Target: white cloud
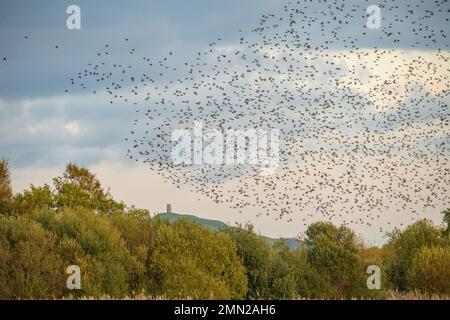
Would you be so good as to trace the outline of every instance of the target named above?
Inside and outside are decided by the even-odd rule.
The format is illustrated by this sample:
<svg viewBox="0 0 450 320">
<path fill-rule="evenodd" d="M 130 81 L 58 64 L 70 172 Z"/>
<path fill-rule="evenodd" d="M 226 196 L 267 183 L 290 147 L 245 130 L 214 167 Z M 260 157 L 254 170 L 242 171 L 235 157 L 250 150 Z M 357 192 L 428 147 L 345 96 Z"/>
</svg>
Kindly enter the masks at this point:
<svg viewBox="0 0 450 320">
<path fill-rule="evenodd" d="M 69 134 L 71 135 L 75 135 L 75 136 L 80 134 L 80 127 L 78 123 L 76 122 L 69 122 L 64 125 L 64 131 Z"/>
</svg>

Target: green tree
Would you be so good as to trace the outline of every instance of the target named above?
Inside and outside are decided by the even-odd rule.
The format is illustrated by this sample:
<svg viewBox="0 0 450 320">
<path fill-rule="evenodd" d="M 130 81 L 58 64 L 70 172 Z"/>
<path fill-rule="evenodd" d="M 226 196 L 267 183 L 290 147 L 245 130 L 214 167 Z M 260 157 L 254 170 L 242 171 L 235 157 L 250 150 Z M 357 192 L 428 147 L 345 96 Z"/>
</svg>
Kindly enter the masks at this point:
<svg viewBox="0 0 450 320">
<path fill-rule="evenodd" d="M 155 242 L 155 234 L 154 227 L 150 219 L 148 211 L 132 208 L 124 212 L 115 212 L 111 217 L 111 223 L 119 232 L 124 240 L 130 253 L 136 258 L 140 265 L 144 266 L 144 272 L 140 273 L 140 278 L 135 280 L 139 282 L 133 286 L 138 287 L 147 292 L 150 292 L 151 288 L 151 281 L 150 281 L 147 268 L 145 268 L 149 263 L 150 256 Z"/>
<path fill-rule="evenodd" d="M 311 265 L 321 276 L 330 281 L 333 288 L 332 298 L 350 297 L 360 295 L 365 284 L 364 279 L 364 271 L 358 253 L 358 243 L 355 234 L 348 228 L 343 226 L 337 227 L 330 223 L 318 222 L 309 226 L 306 232 L 305 244 L 308 256 L 308 260 Z"/>
<path fill-rule="evenodd" d="M 154 244 L 155 236 L 154 228 L 150 218 L 149 211 L 137 209 L 132 207 L 124 212 L 120 211 L 115 212 L 111 217 L 112 224 L 120 233 L 131 253 L 137 257 L 142 263 L 147 264 L 151 249 Z"/>
<path fill-rule="evenodd" d="M 445 224 L 446 222 L 446 228 L 444 232 L 445 235 L 450 235 L 450 209 L 446 209 L 443 213 L 444 216 L 443 220 Z"/>
<path fill-rule="evenodd" d="M 281 240 L 274 242 L 272 247 L 271 254 L 268 258 L 271 262 L 269 274 L 269 289 L 270 295 L 266 297 L 269 299 L 292 299 L 297 297 L 297 289 L 293 271 L 287 260 L 283 254 L 285 251 L 289 252 L 292 250 Z"/>
<path fill-rule="evenodd" d="M 121 297 L 142 291 L 142 278 L 146 267 L 130 254 L 118 230 L 112 226 L 107 217 L 97 214 L 90 209 L 80 208 L 66 208 L 56 212 L 43 209 L 32 214 L 33 218 L 45 228 L 57 236 L 57 243 L 61 257 L 66 267 L 70 265 L 79 265 L 81 272 L 82 290 L 67 292 L 65 294 L 74 294 L 78 296 L 87 296 L 98 297 L 102 295 L 109 295 L 115 297 Z"/>
<path fill-rule="evenodd" d="M 0 299 L 29 299 L 58 298 L 62 296 L 66 283 L 64 264 L 60 257 L 55 235 L 45 230 L 37 223 L 25 217 L 4 216 L 0 216 Z"/>
<path fill-rule="evenodd" d="M 248 284 L 248 288 L 247 299 L 263 299 L 272 296 L 269 284 L 270 282 L 270 272 L 272 268 L 271 258 L 273 254 L 272 249 L 266 240 L 256 234 L 252 225 L 247 225 L 244 227 L 240 226 L 236 227 L 228 228 L 226 232 L 236 244 L 237 248 L 237 252 L 245 267 Z"/>
<path fill-rule="evenodd" d="M 15 194 L 12 203 L 11 208 L 11 212 L 16 215 L 26 215 L 36 210 L 45 209 L 56 209 L 56 199 L 54 194 L 49 185 L 45 185 L 41 187 L 36 187 L 31 185 L 29 189 L 25 190 L 21 193 Z"/>
<path fill-rule="evenodd" d="M 295 292 L 295 298 L 327 298 L 332 296 L 333 292 L 330 280 L 318 273 L 311 265 L 308 260 L 308 254 L 305 248 L 300 248 L 296 250 L 293 250 L 283 245 L 279 250 L 280 255 L 284 261 L 286 261 L 291 271 L 293 277 Z"/>
<path fill-rule="evenodd" d="M 6 160 L 2 159 L 1 161 L 0 159 L 0 214 L 2 214 L 6 213 L 7 206 L 10 201 L 11 201 L 12 197 L 12 187 L 9 170 L 8 163 Z"/>
<path fill-rule="evenodd" d="M 388 243 L 384 246 L 385 255 L 383 259 L 389 281 L 393 288 L 402 291 L 407 290 L 406 276 L 415 255 L 424 247 L 430 247 L 442 245 L 441 231 L 437 228 L 428 220 L 421 220 L 407 227 L 404 231 L 396 230 L 391 234 Z"/>
<path fill-rule="evenodd" d="M 247 282 L 245 276 L 245 270 L 236 252 L 236 247 L 227 235 L 222 233 L 215 233 L 194 223 L 183 220 L 179 220 L 171 224 L 163 221 L 157 228 L 154 248 L 152 253 L 150 267 L 151 274 L 154 281 L 153 287 L 156 294 L 164 295 L 169 298 L 216 299 L 240 299 L 245 296 L 247 289 Z"/>
<path fill-rule="evenodd" d="M 256 234 L 252 225 L 247 225 L 244 227 L 240 226 L 227 228 L 225 231 L 236 244 L 238 254 L 246 268 L 246 275 L 249 289 L 247 295 L 247 299 L 293 299 L 296 295 L 296 288 L 293 273 L 288 263 L 284 260 L 279 251 L 281 251 L 285 248 L 282 242 L 277 243 L 273 248 L 265 238 Z"/>
<path fill-rule="evenodd" d="M 415 255 L 411 261 L 411 265 L 407 272 L 406 280 L 407 288 L 410 290 L 419 290 L 426 293 L 433 294 L 433 293 L 450 295 L 450 247 L 422 247 Z"/>
<path fill-rule="evenodd" d="M 123 210 L 125 206 L 124 204 L 114 201 L 109 191 L 105 191 L 100 182 L 95 175 L 85 168 L 80 167 L 74 164 L 68 164 L 65 171 L 62 176 L 53 179 L 55 190 L 57 208 L 68 207 L 74 208 L 79 207 L 88 208 L 100 213 L 111 214 L 117 210 Z"/>
</svg>

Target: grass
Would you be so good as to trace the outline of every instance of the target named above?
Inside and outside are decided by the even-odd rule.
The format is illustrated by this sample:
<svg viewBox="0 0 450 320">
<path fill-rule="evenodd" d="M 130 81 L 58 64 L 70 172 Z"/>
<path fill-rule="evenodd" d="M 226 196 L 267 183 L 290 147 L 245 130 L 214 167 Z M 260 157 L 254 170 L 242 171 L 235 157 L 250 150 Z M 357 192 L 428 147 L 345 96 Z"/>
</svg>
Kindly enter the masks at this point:
<svg viewBox="0 0 450 320">
<path fill-rule="evenodd" d="M 384 300 L 450 300 L 450 296 L 446 295 L 432 294 L 421 293 L 417 291 L 402 293 L 394 291 L 388 291 L 385 296 Z M 105 295 L 97 298 L 95 297 L 83 297 L 79 298 L 69 297 L 64 298 L 64 300 L 71 300 L 75 299 L 82 300 L 171 300 L 161 296 L 150 296 L 143 294 L 139 294 L 133 297 L 129 296 L 121 298 L 116 298 Z M 366 299 L 352 298 L 351 300 L 368 300 Z M 306 299 L 300 298 L 297 300 L 312 300 L 310 299 Z M 186 298 L 180 300 L 190 300 L 192 299 Z M 321 300 L 327 300 L 326 298 Z"/>
</svg>

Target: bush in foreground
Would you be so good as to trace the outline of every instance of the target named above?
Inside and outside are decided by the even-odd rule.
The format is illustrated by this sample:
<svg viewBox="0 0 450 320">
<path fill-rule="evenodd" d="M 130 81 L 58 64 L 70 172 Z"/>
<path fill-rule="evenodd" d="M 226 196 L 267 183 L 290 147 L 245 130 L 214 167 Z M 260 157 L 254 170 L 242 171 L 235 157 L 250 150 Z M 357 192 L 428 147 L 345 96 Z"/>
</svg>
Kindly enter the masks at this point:
<svg viewBox="0 0 450 320">
<path fill-rule="evenodd" d="M 450 247 L 423 247 L 414 257 L 412 260 L 410 269 L 408 271 L 406 279 L 408 289 L 413 290 L 418 290 L 425 293 L 431 294 L 435 294 L 437 293 L 450 295 Z"/>
<path fill-rule="evenodd" d="M 217 299 L 244 299 L 247 289 L 247 284 L 244 268 L 236 253 L 236 247 L 229 237 L 222 233 L 215 233 L 190 222 L 181 220 L 171 224 L 163 222 L 157 227 L 155 243 L 150 264 L 151 274 L 154 281 L 154 292 L 158 295 L 165 295 L 169 298 Z"/>
</svg>

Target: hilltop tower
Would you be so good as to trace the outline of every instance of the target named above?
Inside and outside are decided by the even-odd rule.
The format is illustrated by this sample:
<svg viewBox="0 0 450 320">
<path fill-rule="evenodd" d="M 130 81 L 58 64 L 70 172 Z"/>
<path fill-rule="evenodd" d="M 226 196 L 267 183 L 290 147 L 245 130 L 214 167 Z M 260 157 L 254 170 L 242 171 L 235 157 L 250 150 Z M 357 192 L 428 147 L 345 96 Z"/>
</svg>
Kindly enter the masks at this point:
<svg viewBox="0 0 450 320">
<path fill-rule="evenodd" d="M 166 213 L 172 213 L 172 208 L 171 204 L 167 204 L 167 208 Z"/>
</svg>

